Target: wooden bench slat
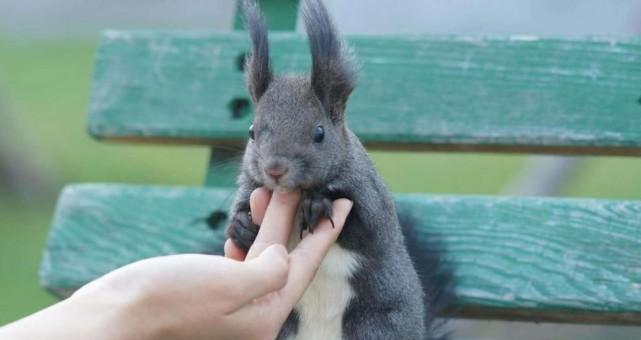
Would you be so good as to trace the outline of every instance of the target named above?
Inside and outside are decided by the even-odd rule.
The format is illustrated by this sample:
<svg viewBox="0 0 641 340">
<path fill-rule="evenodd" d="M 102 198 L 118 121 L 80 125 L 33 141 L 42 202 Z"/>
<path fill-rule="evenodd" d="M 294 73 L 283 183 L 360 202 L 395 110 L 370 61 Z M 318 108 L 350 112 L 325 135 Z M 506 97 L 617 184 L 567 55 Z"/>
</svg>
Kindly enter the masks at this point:
<svg viewBox="0 0 641 340">
<path fill-rule="evenodd" d="M 434 240 L 441 241 L 448 261 L 454 266 L 455 292 L 459 303 L 453 310 L 454 315 L 477 318 L 522 319 L 533 321 L 548 321 L 641 324 L 641 201 L 632 201 L 464 196 L 435 196 L 420 194 L 396 195 L 399 214 L 418 222 L 413 237 L 420 249 Z M 203 219 L 216 209 L 227 210 L 233 195 L 232 189 L 128 186 L 122 185 L 87 184 L 70 186 L 65 189 L 59 201 L 41 270 L 41 280 L 46 288 L 61 296 L 67 295 L 83 284 L 115 268 L 143 258 L 174 253 L 219 253 L 222 248 L 224 221 L 218 229 L 210 230 Z"/>
<path fill-rule="evenodd" d="M 641 155 L 641 38 L 605 39 L 541 39 L 533 37 L 401 36 L 355 36 L 347 38 L 357 53 L 362 69 L 359 85 L 348 107 L 349 124 L 370 148 L 414 150 L 468 150 L 502 152 L 530 152 Z M 251 119 L 250 109 L 237 111 L 238 117 L 234 119 L 231 106 L 242 108 L 242 100 L 248 99 L 238 59 L 249 47 L 245 33 L 143 31 L 131 32 L 109 31 L 104 34 L 98 51 L 89 111 L 89 131 L 95 137 L 113 140 L 243 145 Z M 279 73 L 307 73 L 310 61 L 305 38 L 297 34 L 280 32 L 270 34 L 274 68 Z"/>
</svg>

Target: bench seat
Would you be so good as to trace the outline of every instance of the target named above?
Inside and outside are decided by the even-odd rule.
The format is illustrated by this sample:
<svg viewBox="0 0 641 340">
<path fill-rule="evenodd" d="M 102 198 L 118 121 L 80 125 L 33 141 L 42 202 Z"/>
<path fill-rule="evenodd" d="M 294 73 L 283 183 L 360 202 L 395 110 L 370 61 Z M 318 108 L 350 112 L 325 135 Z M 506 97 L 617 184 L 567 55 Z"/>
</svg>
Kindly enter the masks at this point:
<svg viewBox="0 0 641 340">
<path fill-rule="evenodd" d="M 523 198 L 488 196 L 446 196 L 423 194 L 397 194 L 396 198 L 399 214 L 416 221 L 412 239 L 415 254 L 430 251 L 428 244 L 440 243 L 454 269 L 456 304 L 451 311 L 452 315 L 473 318 L 542 321 L 628 324 L 641 324 L 641 201 L 544 198 Z M 43 285 L 58 296 L 66 296 L 82 285 L 120 266 L 148 257 L 181 253 L 221 253 L 225 220 L 222 214 L 213 229 L 204 221 L 214 210 L 227 211 L 233 197 L 233 189 L 93 184 L 69 185 L 60 196 L 40 274 Z M 431 270 L 419 258 L 414 258 L 420 270 Z"/>
</svg>

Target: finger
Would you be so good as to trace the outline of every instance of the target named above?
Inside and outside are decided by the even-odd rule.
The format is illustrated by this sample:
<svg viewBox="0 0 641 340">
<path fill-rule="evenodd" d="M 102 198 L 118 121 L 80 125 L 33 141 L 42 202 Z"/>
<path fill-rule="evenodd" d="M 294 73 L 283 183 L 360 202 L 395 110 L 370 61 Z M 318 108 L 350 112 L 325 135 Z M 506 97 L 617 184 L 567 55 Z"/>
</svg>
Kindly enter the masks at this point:
<svg viewBox="0 0 641 340">
<path fill-rule="evenodd" d="M 298 207 L 298 203 L 300 199 L 300 191 L 285 192 L 275 191 L 272 195 L 256 239 L 247 254 L 246 259 L 251 259 L 257 257 L 264 249 L 273 244 L 278 244 L 285 245 L 293 225 L 294 216 Z"/>
<path fill-rule="evenodd" d="M 235 260 L 240 261 L 244 261 L 245 257 L 246 257 L 246 253 L 235 244 L 231 239 L 227 239 L 224 245 L 224 251 L 225 257 Z"/>
<path fill-rule="evenodd" d="M 256 189 L 251 193 L 250 198 L 250 208 L 252 215 L 252 222 L 257 225 L 261 225 L 270 199 L 270 193 L 265 187 L 261 187 Z"/>
<path fill-rule="evenodd" d="M 237 283 L 234 288 L 239 295 L 235 302 L 234 310 L 243 306 L 258 298 L 283 288 L 287 282 L 288 278 L 288 254 L 286 249 L 283 245 L 275 244 L 266 249 L 257 257 L 252 260 L 244 262 L 238 271 L 234 279 Z"/>
<path fill-rule="evenodd" d="M 304 292 L 311 282 L 322 261 L 342 230 L 346 219 L 353 205 L 352 202 L 346 199 L 339 199 L 333 202 L 333 210 L 332 219 L 336 227 L 332 227 L 330 220 L 326 218 L 322 220 L 312 234 L 307 234 L 295 249 L 290 253 L 290 270 L 288 283 L 283 290 L 283 298 L 286 299 L 286 305 L 293 307 L 302 296 Z"/>
</svg>

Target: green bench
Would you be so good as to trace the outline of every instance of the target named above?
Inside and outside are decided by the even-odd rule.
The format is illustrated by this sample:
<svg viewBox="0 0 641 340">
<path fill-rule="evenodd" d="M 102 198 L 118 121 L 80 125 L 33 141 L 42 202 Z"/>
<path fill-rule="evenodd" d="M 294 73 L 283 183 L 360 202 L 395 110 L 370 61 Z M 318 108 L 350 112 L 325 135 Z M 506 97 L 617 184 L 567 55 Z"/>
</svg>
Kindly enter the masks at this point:
<svg viewBox="0 0 641 340">
<path fill-rule="evenodd" d="M 347 36 L 362 65 L 360 84 L 348 104 L 348 123 L 370 150 L 453 151 L 610 155 L 641 155 L 641 39 L 538 39 L 524 36 L 502 37 L 399 35 L 395 36 Z M 211 145 L 211 160 L 203 188 L 94 184 L 69 185 L 60 196 L 41 269 L 41 280 L 45 288 L 63 298 L 83 284 L 115 268 L 143 258 L 174 253 L 221 253 L 225 223 L 224 213 L 232 202 L 238 152 L 242 149 L 252 117 L 241 65 L 249 45 L 244 32 L 112 31 L 104 33 L 98 51 L 88 117 L 89 134 L 104 141 Z M 419 223 L 412 241 L 429 252 L 430 237 L 438 237 L 454 270 L 456 303 L 451 315 L 467 318 L 641 325 L 641 201 L 483 196 L 449 196 L 422 194 L 398 194 L 396 198 L 399 213 L 411 216 Z M 271 33 L 273 66 L 280 72 L 307 72 L 310 62 L 305 37 L 289 32 Z"/>
</svg>

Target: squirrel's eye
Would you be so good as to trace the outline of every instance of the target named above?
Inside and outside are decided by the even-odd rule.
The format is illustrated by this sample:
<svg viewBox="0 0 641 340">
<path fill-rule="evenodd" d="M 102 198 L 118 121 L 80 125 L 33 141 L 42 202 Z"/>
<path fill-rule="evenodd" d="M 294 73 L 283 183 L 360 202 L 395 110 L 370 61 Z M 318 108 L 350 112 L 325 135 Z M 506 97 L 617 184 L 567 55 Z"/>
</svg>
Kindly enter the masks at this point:
<svg viewBox="0 0 641 340">
<path fill-rule="evenodd" d="M 323 126 L 320 125 L 316 127 L 314 131 L 314 141 L 317 143 L 319 143 L 323 141 L 325 133 L 324 132 Z"/>
<path fill-rule="evenodd" d="M 255 138 L 254 134 L 254 130 L 253 125 L 254 124 L 250 125 L 249 130 L 249 137 L 253 140 Z"/>
</svg>

